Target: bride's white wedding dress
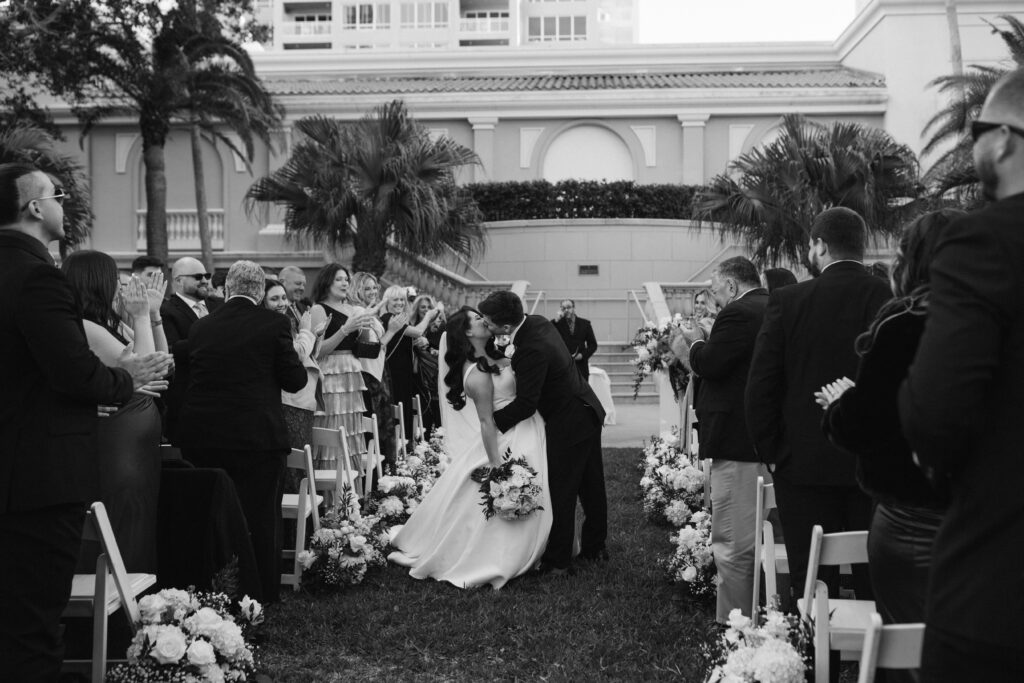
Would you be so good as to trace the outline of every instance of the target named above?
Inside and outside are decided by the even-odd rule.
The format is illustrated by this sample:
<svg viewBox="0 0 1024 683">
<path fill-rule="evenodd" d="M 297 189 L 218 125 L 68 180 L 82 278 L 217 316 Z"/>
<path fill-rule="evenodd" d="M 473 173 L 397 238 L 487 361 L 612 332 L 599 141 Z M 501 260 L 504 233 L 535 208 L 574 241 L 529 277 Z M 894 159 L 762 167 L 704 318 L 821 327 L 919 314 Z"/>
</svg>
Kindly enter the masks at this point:
<svg viewBox="0 0 1024 683">
<path fill-rule="evenodd" d="M 542 509 L 524 518 L 509 522 L 496 516 L 488 520 L 484 518 L 479 485 L 469 477 L 475 468 L 488 465 L 474 403 L 467 395 L 467 405 L 460 411 L 446 411 L 445 437 L 452 461 L 405 525 L 392 530 L 392 544 L 397 550 L 389 555 L 389 561 L 411 568 L 410 575 L 418 579 L 431 578 L 465 588 L 489 584 L 496 589 L 536 566 L 545 548 L 552 520 L 550 495 L 547 483 L 546 444 L 543 420 L 536 414 L 498 437 L 499 452 L 503 454 L 510 447 L 513 458 L 523 456 L 538 473 L 537 483 L 542 487 Z M 515 399 L 515 374 L 507 365 L 491 378 L 494 385 L 494 408 L 499 409 Z M 470 364 L 464 372 L 464 379 L 480 369 Z"/>
</svg>

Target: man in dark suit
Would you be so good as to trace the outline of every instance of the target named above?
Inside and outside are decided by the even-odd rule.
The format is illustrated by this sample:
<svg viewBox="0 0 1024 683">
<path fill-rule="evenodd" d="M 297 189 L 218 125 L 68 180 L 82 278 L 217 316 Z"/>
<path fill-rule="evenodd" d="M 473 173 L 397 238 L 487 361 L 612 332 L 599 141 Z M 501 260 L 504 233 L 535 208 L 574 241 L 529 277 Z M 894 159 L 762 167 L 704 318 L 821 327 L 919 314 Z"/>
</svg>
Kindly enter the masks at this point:
<svg viewBox="0 0 1024 683">
<path fill-rule="evenodd" d="M 921 465 L 951 490 L 952 502 L 934 543 L 930 580 L 926 602 L 927 626 L 923 653 L 922 682 L 1024 680 L 1024 620 L 1024 496 L 1020 490 L 1024 481 L 1024 419 L 1024 309 L 1021 305 L 1021 275 L 1024 270 L 1024 70 L 1018 69 L 996 82 L 972 128 L 974 164 L 986 195 L 994 203 L 949 225 L 939 238 L 930 267 L 931 290 L 924 334 L 900 394 L 899 409 L 904 432 Z"/>
<path fill-rule="evenodd" d="M 508 405 L 494 413 L 495 424 L 503 433 L 538 411 L 543 418 L 546 430 L 548 479 L 551 496 L 553 519 L 547 546 L 539 570 L 557 575 L 570 574 L 575 527 L 575 508 L 578 497 L 585 514 L 581 539 L 581 555 L 588 560 L 606 560 L 607 508 L 601 448 L 601 432 L 605 413 L 594 393 L 578 371 L 554 326 L 542 316 L 524 316 L 522 301 L 511 291 L 500 291 L 490 294 L 478 307 L 492 335 L 510 335 L 512 341 L 506 349 L 516 376 L 516 398 Z"/>
<path fill-rule="evenodd" d="M 712 458 L 711 481 L 712 509 L 712 546 L 720 583 L 717 590 L 717 621 L 727 623 L 731 609 L 738 608 L 748 616 L 752 605 L 754 536 L 757 476 L 767 476 L 764 466 L 759 461 L 747 431 L 743 407 L 745 390 L 755 343 L 768 301 L 768 292 L 760 286 L 759 274 L 753 263 L 744 257 L 733 257 L 722 262 L 712 274 L 710 292 L 720 311 L 705 343 L 701 328 L 695 325 L 683 329 L 682 337 L 689 344 L 688 363 L 693 372 L 701 377 L 702 385 L 695 407 L 700 426 L 701 456 Z"/>
<path fill-rule="evenodd" d="M 820 273 L 816 278 L 772 291 L 763 324 L 756 343 L 746 391 L 745 409 L 748 428 L 761 462 L 775 464 L 774 485 L 788 554 L 793 588 L 803 591 L 812 526 L 821 525 L 826 533 L 869 528 L 872 503 L 855 482 L 855 459 L 829 443 L 821 428 L 821 408 L 815 403 L 814 392 L 837 377 L 853 377 L 858 364 L 853 341 L 867 329 L 881 305 L 892 295 L 888 285 L 867 272 L 862 263 L 866 238 L 866 224 L 856 212 L 845 208 L 831 208 L 818 215 L 811 226 L 809 248 L 811 271 Z M 871 597 L 865 566 L 854 566 L 856 596 L 862 599 Z M 823 569 L 821 575 L 836 592 L 836 576 Z"/>
<path fill-rule="evenodd" d="M 53 681 L 58 677 L 63 651 L 59 630 L 59 618 L 68 601 L 81 542 L 86 505 L 99 498 L 95 438 L 97 406 L 128 401 L 135 390 L 164 375 L 170 363 L 166 353 L 158 353 L 142 358 L 125 352 L 118 360 L 119 368 L 108 368 L 90 351 L 73 293 L 46 248 L 49 243 L 64 238 L 62 205 L 66 194 L 54 179 L 29 164 L 1 164 L 0 169 L 0 343 L 0 466 L 0 678 L 12 681 Z"/>
<path fill-rule="evenodd" d="M 597 342 L 590 321 L 576 316 L 574 299 L 567 299 L 560 302 L 560 316 L 552 321 L 567 347 L 572 358 L 584 379 L 589 380 L 589 369 L 588 360 L 598 348 Z"/>
<path fill-rule="evenodd" d="M 224 468 L 235 483 L 250 532 L 263 591 L 262 600 L 276 602 L 279 592 L 281 549 L 280 527 L 281 485 L 289 443 L 282 410 L 281 391 L 296 392 L 305 386 L 308 376 L 295 351 L 287 318 L 261 306 L 265 277 L 262 268 L 249 260 L 232 264 L 225 283 L 227 302 L 212 314 L 197 321 L 190 330 L 189 338 L 175 347 L 176 361 L 187 368 L 190 379 L 180 417 L 179 442 L 184 457 L 197 466 Z"/>
<path fill-rule="evenodd" d="M 311 307 L 311 302 L 304 298 L 306 285 L 306 276 L 302 269 L 296 266 L 286 266 L 280 270 L 278 278 L 285 290 L 289 304 L 286 312 L 294 330 L 298 330 L 301 326 L 302 316 Z"/>
</svg>

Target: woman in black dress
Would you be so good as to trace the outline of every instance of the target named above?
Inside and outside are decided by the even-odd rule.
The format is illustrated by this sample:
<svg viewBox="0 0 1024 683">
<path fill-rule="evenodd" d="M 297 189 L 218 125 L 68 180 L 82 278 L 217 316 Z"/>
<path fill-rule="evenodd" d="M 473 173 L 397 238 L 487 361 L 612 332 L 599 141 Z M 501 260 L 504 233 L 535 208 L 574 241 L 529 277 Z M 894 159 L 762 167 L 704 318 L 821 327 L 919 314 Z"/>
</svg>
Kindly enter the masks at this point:
<svg viewBox="0 0 1024 683">
<path fill-rule="evenodd" d="M 419 383 L 416 376 L 414 358 L 414 344 L 423 337 L 425 330 L 437 315 L 437 310 L 432 310 L 415 324 L 406 324 L 397 331 L 387 343 L 385 351 L 386 376 L 390 377 L 391 397 L 393 403 L 402 403 L 405 426 L 405 438 L 408 442 L 413 438 L 412 409 L 412 398 L 419 393 Z M 386 329 L 393 318 L 398 317 L 405 320 L 407 316 L 408 299 L 406 287 L 393 285 L 384 292 L 384 313 L 381 318 L 382 323 Z"/>
<path fill-rule="evenodd" d="M 438 358 L 440 341 L 446 321 L 442 304 L 437 302 L 430 295 L 421 295 L 414 300 L 410 323 L 419 326 L 429 315 L 434 314 L 433 319 L 428 323 L 423 335 L 414 345 L 416 372 L 421 400 L 421 419 L 428 439 L 434 428 L 441 426 L 440 419 L 438 384 Z"/>
<path fill-rule="evenodd" d="M 964 213 L 954 210 L 944 210 L 923 215 L 903 229 L 891 273 L 895 297 L 881 308 L 868 331 L 857 340 L 857 350 L 861 358 L 855 383 L 844 377 L 824 387 L 815 397 L 826 410 L 822 428 L 837 446 L 857 456 L 857 473 L 860 486 L 877 501 L 868 542 L 870 576 L 878 610 L 886 624 L 924 621 L 924 598 L 931 558 L 931 548 L 946 505 L 946 497 L 934 489 L 913 460 L 911 449 L 901 433 L 896 396 L 913 360 L 925 324 L 929 290 L 929 264 L 939 235 L 945 226 Z"/>
</svg>

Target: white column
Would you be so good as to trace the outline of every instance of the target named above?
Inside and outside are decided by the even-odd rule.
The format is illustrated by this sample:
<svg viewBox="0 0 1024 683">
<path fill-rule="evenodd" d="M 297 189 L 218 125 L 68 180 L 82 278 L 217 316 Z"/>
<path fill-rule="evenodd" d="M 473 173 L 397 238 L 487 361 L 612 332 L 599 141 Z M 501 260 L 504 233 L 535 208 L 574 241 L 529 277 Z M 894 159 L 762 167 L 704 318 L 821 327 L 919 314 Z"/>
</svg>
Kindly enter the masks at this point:
<svg viewBox="0 0 1024 683">
<path fill-rule="evenodd" d="M 705 180 L 705 154 L 704 150 L 705 136 L 705 127 L 710 115 L 704 114 L 679 114 L 677 118 L 683 130 L 682 139 L 682 184 L 703 184 Z"/>
<path fill-rule="evenodd" d="M 473 130 L 473 147 L 480 159 L 482 165 L 473 169 L 473 181 L 480 182 L 490 180 L 494 167 L 495 157 L 494 142 L 494 131 L 499 119 L 495 117 L 469 117 L 468 120 Z"/>
</svg>

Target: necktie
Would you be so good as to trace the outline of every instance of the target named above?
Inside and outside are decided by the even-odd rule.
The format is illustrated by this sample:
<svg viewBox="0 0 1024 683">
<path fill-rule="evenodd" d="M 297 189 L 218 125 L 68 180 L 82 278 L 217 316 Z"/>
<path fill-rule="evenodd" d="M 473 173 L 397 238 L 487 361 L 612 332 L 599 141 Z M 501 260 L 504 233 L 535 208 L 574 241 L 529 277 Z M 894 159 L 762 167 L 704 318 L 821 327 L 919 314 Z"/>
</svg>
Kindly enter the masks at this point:
<svg viewBox="0 0 1024 683">
<path fill-rule="evenodd" d="M 205 317 L 209 312 L 205 302 L 200 300 L 193 307 L 199 319 L 200 318 Z"/>
</svg>

